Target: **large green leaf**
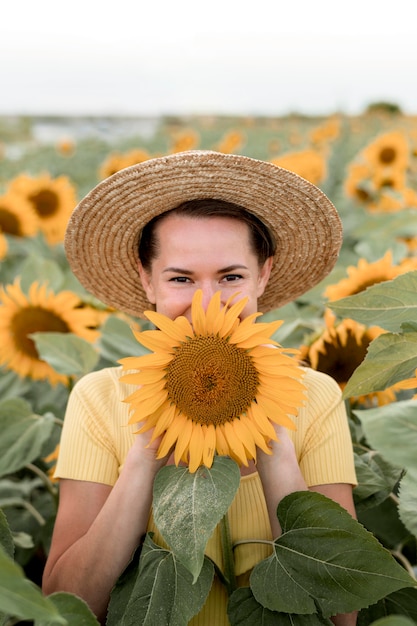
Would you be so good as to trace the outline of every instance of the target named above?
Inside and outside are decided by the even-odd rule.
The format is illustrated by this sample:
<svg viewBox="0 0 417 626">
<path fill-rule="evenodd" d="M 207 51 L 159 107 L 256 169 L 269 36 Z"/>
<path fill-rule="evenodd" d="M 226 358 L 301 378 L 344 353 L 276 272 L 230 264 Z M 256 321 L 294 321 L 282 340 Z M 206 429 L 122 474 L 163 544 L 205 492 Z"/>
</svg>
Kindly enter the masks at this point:
<svg viewBox="0 0 417 626">
<path fill-rule="evenodd" d="M 30 406 L 23 400 L 17 398 L 6 400 L 0 403 L 0 476 L 13 473 L 39 457 L 43 445 L 50 435 L 54 424 L 54 416 L 50 414 L 39 416 L 32 414 Z"/>
<path fill-rule="evenodd" d="M 97 344 L 101 355 L 109 361 L 116 363 L 120 359 L 129 356 L 141 356 L 150 352 L 136 340 L 133 334 L 131 324 L 115 316 L 109 316 L 106 320 L 101 330 L 101 334 Z"/>
<path fill-rule="evenodd" d="M 321 616 L 316 613 L 308 615 L 281 613 L 267 609 L 256 601 L 250 588 L 238 588 L 231 596 L 228 605 L 228 615 L 231 626 L 302 626 L 332 626 L 332 622 L 328 619 Z"/>
<path fill-rule="evenodd" d="M 417 471 L 411 471 L 405 475 L 401 481 L 399 488 L 399 505 L 398 509 L 400 518 L 403 523 L 412 534 L 417 538 L 417 517 L 416 513 L 417 509 Z"/>
<path fill-rule="evenodd" d="M 173 553 L 157 546 L 147 534 L 142 550 L 138 567 L 135 559 L 120 579 L 112 593 L 107 620 L 107 626 L 162 626 L 186 626 L 192 617 L 200 611 L 206 600 L 212 584 L 214 573 L 214 568 L 211 562 L 205 557 L 200 573 L 194 584 L 190 572 L 178 561 Z"/>
<path fill-rule="evenodd" d="M 415 626 L 415 622 L 403 616 L 399 615 L 392 615 L 387 617 L 380 619 L 374 622 L 372 622 L 371 626 Z"/>
<path fill-rule="evenodd" d="M 13 558 L 14 554 L 14 544 L 12 536 L 7 519 L 3 511 L 0 508 L 0 545 L 4 551 L 9 557 Z"/>
<path fill-rule="evenodd" d="M 68 626 L 98 626 L 99 622 L 93 614 L 84 600 L 72 594 L 63 592 L 59 592 L 48 596 L 49 599 L 58 610 L 60 615 L 65 619 Z M 52 626 L 53 622 L 49 624 L 43 621 L 39 626 Z"/>
<path fill-rule="evenodd" d="M 362 525 L 355 520 L 337 503 L 318 493 L 310 492 L 298 492 L 285 497 L 278 506 L 278 516 L 282 529 L 282 535 L 275 542 L 274 554 L 255 566 L 250 578 L 250 584 L 257 601 L 271 610 L 293 613 L 310 614 L 316 612 L 316 603 L 323 615 L 328 616 L 338 613 L 346 613 L 365 607 L 397 589 L 415 585 L 415 581 L 409 575 Z"/>
<path fill-rule="evenodd" d="M 343 394 L 344 398 L 366 394 L 389 387 L 398 382 L 414 376 L 417 365 L 417 332 L 410 332 L 403 334 L 382 334 L 371 342 L 364 360 L 355 371 L 347 383 Z"/>
<path fill-rule="evenodd" d="M 399 332 L 403 323 L 408 322 L 417 322 L 417 270 L 401 275 L 392 280 L 376 284 L 357 294 L 329 303 L 328 306 L 333 309 L 338 316 L 353 319 L 368 326 L 378 326 L 390 331 Z"/>
<path fill-rule="evenodd" d="M 417 623 L 417 589 L 407 588 L 395 592 L 382 599 L 378 603 L 360 611 L 358 617 L 358 626 L 368 626 L 376 620 L 383 618 L 390 615 L 401 615 Z"/>
<path fill-rule="evenodd" d="M 158 472 L 154 485 L 153 509 L 155 522 L 164 539 L 179 560 L 191 573 L 195 581 L 202 567 L 206 545 L 216 526 L 225 514 L 232 502 L 240 483 L 240 473 L 237 464 L 229 458 L 216 456 L 212 468 L 202 466 L 194 473 L 190 473 L 187 467 L 166 466 Z"/>
<path fill-rule="evenodd" d="M 369 451 L 359 455 L 355 454 L 355 467 L 358 483 L 353 492 L 356 511 L 376 506 L 387 498 L 394 488 L 402 476 L 403 470 L 390 464 L 382 455 L 374 451 Z"/>
<path fill-rule="evenodd" d="M 99 354 L 92 344 L 82 338 L 70 333 L 46 332 L 39 332 L 29 335 L 34 341 L 41 359 L 45 361 L 59 373 L 66 375 L 82 376 L 94 369 L 98 362 L 99 358 Z"/>
<path fill-rule="evenodd" d="M 360 420 L 367 440 L 373 449 L 377 450 L 392 464 L 417 472 L 417 400 L 401 401 L 375 408 L 364 410 L 354 410 L 353 412 Z"/>
<path fill-rule="evenodd" d="M 43 596 L 41 590 L 25 577 L 22 569 L 4 552 L 3 548 L 0 547 L 0 611 L 6 614 L 24 619 L 30 619 L 39 620 L 39 624 L 66 624 L 66 620 L 60 616 L 59 612 L 55 605 L 47 598 Z"/>
<path fill-rule="evenodd" d="M 402 522 L 413 535 L 417 536 L 417 517 L 415 513 L 417 506 L 417 400 L 407 400 L 372 409 L 354 411 L 355 415 L 360 419 L 364 433 L 371 446 L 378 451 L 391 463 L 402 466 L 407 472 L 400 484 L 400 494 L 399 512 Z"/>
</svg>

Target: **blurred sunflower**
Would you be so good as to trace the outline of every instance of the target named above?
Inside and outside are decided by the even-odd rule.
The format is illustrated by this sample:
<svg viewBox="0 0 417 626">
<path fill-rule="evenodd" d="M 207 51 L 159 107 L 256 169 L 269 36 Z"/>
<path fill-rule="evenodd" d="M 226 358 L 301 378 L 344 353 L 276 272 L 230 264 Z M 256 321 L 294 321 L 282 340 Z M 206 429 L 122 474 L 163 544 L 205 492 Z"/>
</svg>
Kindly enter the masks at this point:
<svg viewBox="0 0 417 626">
<path fill-rule="evenodd" d="M 309 133 L 309 138 L 312 144 L 319 146 L 334 140 L 340 135 L 341 121 L 338 117 L 330 117 L 322 124 L 312 129 Z"/>
<path fill-rule="evenodd" d="M 289 153 L 270 159 L 273 164 L 292 171 L 314 184 L 318 184 L 319 182 L 323 181 L 327 173 L 327 169 L 326 160 L 322 154 L 315 150 L 310 149 L 302 151 Z"/>
<path fill-rule="evenodd" d="M 15 193 L 9 191 L 0 197 L 0 232 L 19 237 L 33 236 L 38 231 L 39 227 L 39 220 L 30 202 L 26 199 Z"/>
<path fill-rule="evenodd" d="M 367 327 L 350 319 L 345 319 L 335 325 L 336 316 L 327 309 L 324 316 L 325 328 L 322 333 L 309 344 L 300 347 L 300 359 L 313 369 L 330 375 L 338 384 L 343 391 L 348 381 L 356 369 L 364 360 L 370 343 L 385 331 L 378 327 Z M 396 399 L 393 387 L 385 390 L 371 393 L 355 399 L 361 403 L 371 403 L 375 401 L 379 405 L 390 403 Z"/>
<path fill-rule="evenodd" d="M 354 162 L 348 165 L 347 173 L 344 184 L 345 193 L 350 197 L 359 202 L 365 204 L 369 202 L 374 198 L 375 190 L 370 180 L 372 174 L 372 170 L 369 164 L 361 162 Z"/>
<path fill-rule="evenodd" d="M 371 164 L 375 169 L 387 167 L 395 167 L 401 169 L 406 169 L 409 162 L 410 149 L 406 135 L 400 131 L 392 131 L 379 136 L 368 144 L 362 151 L 363 158 Z"/>
<path fill-rule="evenodd" d="M 35 178 L 24 174 L 20 175 L 11 181 L 9 188 L 10 192 L 15 193 L 30 202 L 39 220 L 39 228 L 43 232 L 48 243 L 52 245 L 62 242 L 63 240 L 68 220 L 77 202 L 75 189 L 67 176 L 61 176 L 53 179 L 46 173 Z"/>
<path fill-rule="evenodd" d="M 244 133 L 240 131 L 236 130 L 230 130 L 223 136 L 219 142 L 213 149 L 219 152 L 228 153 L 234 153 L 241 148 L 244 144 L 246 139 Z"/>
<path fill-rule="evenodd" d="M 176 153 L 189 150 L 196 149 L 198 146 L 200 141 L 200 137 L 198 132 L 191 128 L 172 133 L 172 144 L 169 149 L 169 153 Z"/>
<path fill-rule="evenodd" d="M 283 322 L 254 323 L 259 314 L 254 314 L 240 322 L 239 316 L 248 300 L 244 298 L 231 306 L 230 300 L 222 309 L 219 292 L 214 295 L 205 313 L 202 304 L 202 291 L 197 290 L 192 301 L 192 326 L 184 316 L 173 320 L 154 312 L 147 312 L 146 316 L 159 329 L 135 333 L 137 340 L 154 353 L 140 357 L 131 357 L 120 360 L 124 369 L 139 371 L 123 375 L 122 381 L 141 386 L 124 401 L 130 403 L 131 415 L 129 424 L 143 423 L 138 432 L 144 432 L 154 427 L 152 440 L 163 435 L 158 451 L 158 457 L 163 458 L 175 445 L 174 458 L 176 465 L 181 461 L 189 464 L 189 471 L 194 473 L 201 464 L 211 467 L 215 452 L 232 457 L 237 463 L 247 465 L 249 459 L 256 459 L 256 446 L 270 454 L 268 443 L 271 439 L 277 439 L 272 422 L 294 429 L 294 424 L 290 417 L 296 415 L 299 407 L 305 403 L 304 386 L 301 382 L 304 373 L 293 356 L 294 350 L 284 350 L 270 337 Z"/>
<path fill-rule="evenodd" d="M 7 256 L 8 246 L 6 238 L 0 230 L 0 260 L 4 259 Z"/>
<path fill-rule="evenodd" d="M 59 382 L 68 383 L 68 377 L 58 373 L 47 363 L 40 359 L 36 346 L 30 335 L 37 332 L 50 332 L 73 333 L 92 343 L 98 338 L 96 310 L 83 306 L 82 302 L 76 294 L 70 291 L 65 291 L 55 294 L 45 285 L 34 282 L 30 287 L 27 295 L 21 290 L 19 278 L 13 283 L 0 289 L 0 364 L 13 371 L 22 377 L 29 377 L 35 380 L 48 380 L 53 386 Z"/>
<path fill-rule="evenodd" d="M 401 272 L 398 266 L 394 266 L 392 258 L 392 252 L 389 250 L 382 258 L 374 262 L 369 263 L 366 259 L 359 259 L 357 266 L 350 266 L 346 269 L 348 277 L 343 279 L 334 285 L 329 285 L 324 292 L 325 297 L 330 301 L 334 301 L 346 297 L 359 293 L 371 286 L 394 278 Z"/>
<path fill-rule="evenodd" d="M 104 179 L 125 168 L 145 161 L 151 158 L 151 155 L 146 151 L 142 149 L 134 149 L 124 153 L 112 152 L 102 164 L 99 169 L 99 175 L 100 179 Z"/>
</svg>

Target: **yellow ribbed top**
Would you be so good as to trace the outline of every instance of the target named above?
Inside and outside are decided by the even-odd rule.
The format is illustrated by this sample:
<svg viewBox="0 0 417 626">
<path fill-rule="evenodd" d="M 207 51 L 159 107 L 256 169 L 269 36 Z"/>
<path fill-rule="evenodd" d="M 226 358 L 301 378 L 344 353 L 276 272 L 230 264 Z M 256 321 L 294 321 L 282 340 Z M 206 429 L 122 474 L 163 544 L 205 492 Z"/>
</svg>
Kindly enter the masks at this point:
<svg viewBox="0 0 417 626">
<path fill-rule="evenodd" d="M 60 478 L 67 478 L 97 482 L 112 485 L 116 482 L 128 451 L 134 440 L 134 427 L 127 426 L 129 405 L 121 401 L 134 391 L 134 387 L 120 382 L 121 368 L 109 368 L 87 375 L 76 384 L 69 400 L 61 439 L 60 452 L 55 475 Z M 308 486 L 323 484 L 345 483 L 356 484 L 352 445 L 344 406 L 338 385 L 327 375 L 308 369 L 303 381 L 307 388 L 307 401 L 295 420 L 297 430 L 288 432 L 294 443 L 299 465 Z M 239 489 L 228 513 L 232 542 L 253 539 L 272 539 L 271 530 L 261 482 L 258 473 L 241 478 Z M 199 615 L 191 619 L 190 626 L 229 626 L 226 612 L 227 596 L 221 583 L 215 579 L 209 598 Z M 250 571 L 257 562 L 270 555 L 269 545 L 249 543 L 236 547 L 235 552 L 235 569 L 240 584 L 247 584 Z M 206 554 L 222 567 L 219 529 L 217 528 L 208 543 Z M 149 529 L 155 532 L 154 540 L 160 545 L 164 543 L 150 517 Z"/>
</svg>

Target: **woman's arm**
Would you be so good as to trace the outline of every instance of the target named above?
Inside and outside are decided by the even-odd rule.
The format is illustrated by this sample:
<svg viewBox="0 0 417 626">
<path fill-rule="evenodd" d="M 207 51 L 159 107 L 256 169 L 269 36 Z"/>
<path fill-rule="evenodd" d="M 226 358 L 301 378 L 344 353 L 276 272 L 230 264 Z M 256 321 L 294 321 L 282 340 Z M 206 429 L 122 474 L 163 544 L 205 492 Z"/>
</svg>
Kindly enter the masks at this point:
<svg viewBox="0 0 417 626">
<path fill-rule="evenodd" d="M 147 438 L 138 435 L 129 453 L 119 478 L 114 487 L 91 482 L 74 480 L 61 480 L 60 491 L 60 502 L 53 535 L 51 548 L 43 578 L 43 591 L 48 594 L 57 591 L 67 591 L 84 599 L 98 618 L 104 623 L 111 590 L 128 563 L 146 531 L 151 507 L 153 484 L 156 473 L 167 460 L 157 461 L 155 457 L 156 442 L 149 448 L 145 448 Z"/>
</svg>

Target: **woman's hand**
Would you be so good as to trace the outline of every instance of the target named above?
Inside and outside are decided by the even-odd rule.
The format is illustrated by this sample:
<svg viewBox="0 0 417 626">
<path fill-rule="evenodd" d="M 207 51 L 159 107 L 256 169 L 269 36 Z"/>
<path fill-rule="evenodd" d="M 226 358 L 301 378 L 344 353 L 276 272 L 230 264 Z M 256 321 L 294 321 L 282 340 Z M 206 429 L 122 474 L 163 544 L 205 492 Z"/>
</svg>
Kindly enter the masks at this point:
<svg viewBox="0 0 417 626">
<path fill-rule="evenodd" d="M 271 441 L 270 446 L 272 454 L 268 454 L 258 449 L 257 462 L 257 467 L 262 483 L 270 519 L 273 537 L 277 537 L 281 534 L 281 530 L 276 513 L 278 505 L 282 498 L 291 493 L 308 489 L 300 470 L 293 443 L 289 436 L 286 428 L 278 425 L 274 425 L 275 430 L 277 437 L 277 441 Z"/>
<path fill-rule="evenodd" d="M 160 459 L 157 458 L 158 451 L 163 435 L 152 439 L 154 431 L 154 429 L 151 429 L 143 433 L 136 433 L 134 442 L 128 453 L 125 465 L 146 464 L 156 472 L 168 463 L 171 453 Z M 143 424 L 138 422 L 137 429 L 139 429 Z"/>
</svg>

